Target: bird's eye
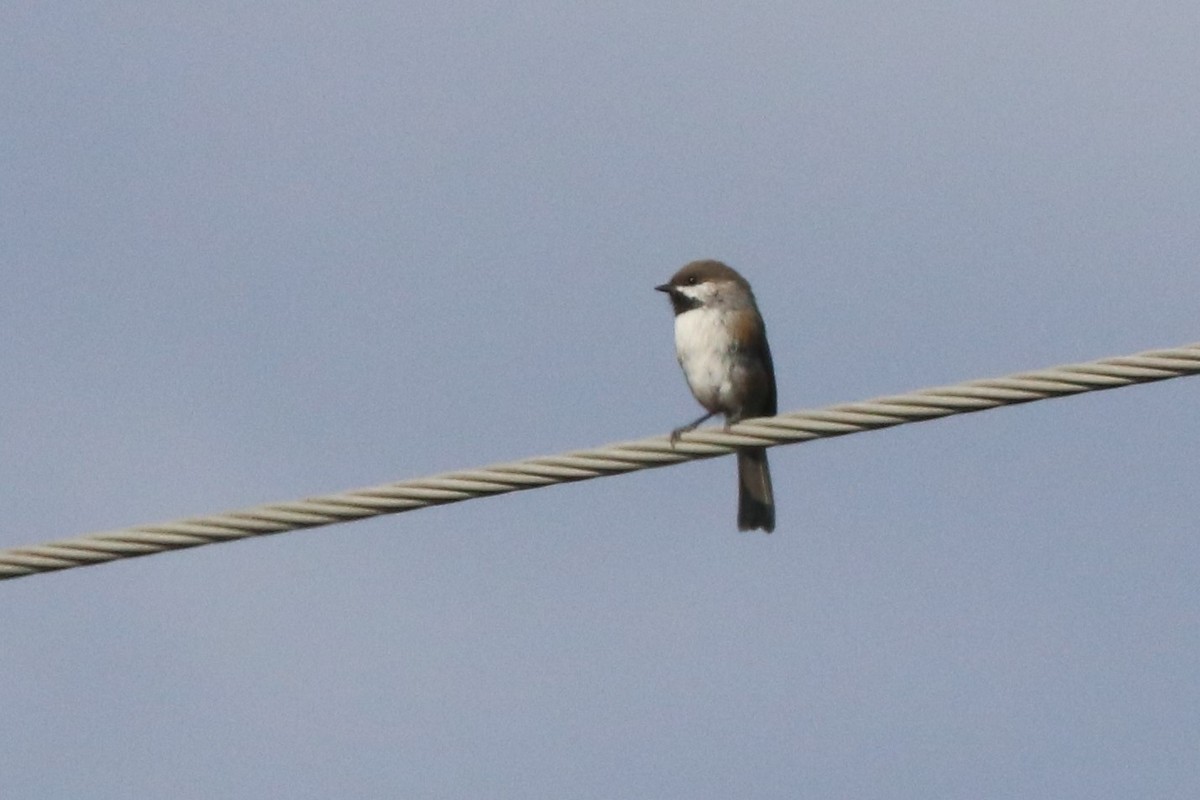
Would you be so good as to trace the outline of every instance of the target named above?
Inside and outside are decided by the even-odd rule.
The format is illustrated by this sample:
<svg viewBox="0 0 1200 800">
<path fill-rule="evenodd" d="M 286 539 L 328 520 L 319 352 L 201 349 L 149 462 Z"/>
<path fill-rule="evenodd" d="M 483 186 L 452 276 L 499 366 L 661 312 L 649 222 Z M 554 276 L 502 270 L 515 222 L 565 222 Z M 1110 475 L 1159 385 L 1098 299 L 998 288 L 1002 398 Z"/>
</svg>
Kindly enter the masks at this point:
<svg viewBox="0 0 1200 800">
<path fill-rule="evenodd" d="M 687 285 L 695 285 L 699 282 L 696 276 L 689 276 L 686 280 Z"/>
</svg>

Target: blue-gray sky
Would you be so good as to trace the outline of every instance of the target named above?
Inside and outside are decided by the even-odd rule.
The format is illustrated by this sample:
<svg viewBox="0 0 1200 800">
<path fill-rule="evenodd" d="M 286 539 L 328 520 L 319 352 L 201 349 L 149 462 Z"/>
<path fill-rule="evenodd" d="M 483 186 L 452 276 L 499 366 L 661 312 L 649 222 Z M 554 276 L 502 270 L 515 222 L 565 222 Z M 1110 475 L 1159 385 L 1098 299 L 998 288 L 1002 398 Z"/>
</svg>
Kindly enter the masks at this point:
<svg viewBox="0 0 1200 800">
<path fill-rule="evenodd" d="M 749 276 L 767 318 L 784 410 L 1200 340 L 1200 5 L 1174 2 L 613 4 L 11 2 L 0 14 L 0 332 L 3 547 L 663 433 L 698 413 L 674 361 L 669 306 L 652 288 L 692 258 L 722 257 Z M 884 798 L 1192 796 L 1200 785 L 1200 548 L 1194 504 L 1200 434 L 1195 380 L 1180 380 L 771 451 L 780 525 L 772 537 L 734 531 L 734 464 L 726 459 L 1 583 L 6 633 L 0 652 L 0 781 L 11 798 L 244 797 Z"/>
</svg>

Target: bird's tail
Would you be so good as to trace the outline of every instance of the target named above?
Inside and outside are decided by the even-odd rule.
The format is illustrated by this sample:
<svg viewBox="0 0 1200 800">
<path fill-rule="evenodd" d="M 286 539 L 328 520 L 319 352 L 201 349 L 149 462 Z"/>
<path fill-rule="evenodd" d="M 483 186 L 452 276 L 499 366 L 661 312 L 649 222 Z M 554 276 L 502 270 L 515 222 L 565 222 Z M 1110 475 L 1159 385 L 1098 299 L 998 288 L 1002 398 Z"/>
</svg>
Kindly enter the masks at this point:
<svg viewBox="0 0 1200 800">
<path fill-rule="evenodd" d="M 767 457 L 765 448 L 742 448 L 737 451 L 739 486 L 738 527 L 741 531 L 760 529 L 770 534 L 775 528 L 775 512 L 772 486 Z"/>
</svg>

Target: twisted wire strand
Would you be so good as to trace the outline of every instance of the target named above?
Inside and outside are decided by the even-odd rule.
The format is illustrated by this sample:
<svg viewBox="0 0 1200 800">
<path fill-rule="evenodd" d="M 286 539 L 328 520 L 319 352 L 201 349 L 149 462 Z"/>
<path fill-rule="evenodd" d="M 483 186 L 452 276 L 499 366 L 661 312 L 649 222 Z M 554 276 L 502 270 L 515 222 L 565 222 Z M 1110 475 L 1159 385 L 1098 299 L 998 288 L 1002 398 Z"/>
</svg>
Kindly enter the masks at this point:
<svg viewBox="0 0 1200 800">
<path fill-rule="evenodd" d="M 1050 398 L 1200 374 L 1200 343 L 962 383 L 745 421 L 727 428 L 705 428 L 685 434 L 673 445 L 668 436 L 658 436 L 591 449 L 532 458 L 286 502 L 273 503 L 214 515 L 132 527 L 0 551 L 0 580 L 215 543 L 332 524 L 505 493 L 594 478 L 725 455 L 743 445 L 772 446 L 843 435 Z"/>
</svg>

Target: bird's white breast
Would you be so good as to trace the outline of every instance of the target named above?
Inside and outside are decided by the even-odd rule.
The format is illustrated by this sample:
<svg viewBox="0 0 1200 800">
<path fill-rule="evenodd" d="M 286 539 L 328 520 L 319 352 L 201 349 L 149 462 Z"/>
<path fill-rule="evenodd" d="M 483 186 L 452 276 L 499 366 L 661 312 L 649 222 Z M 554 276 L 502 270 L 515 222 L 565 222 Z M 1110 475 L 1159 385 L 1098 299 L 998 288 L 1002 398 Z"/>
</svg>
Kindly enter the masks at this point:
<svg viewBox="0 0 1200 800">
<path fill-rule="evenodd" d="M 732 382 L 734 342 L 723 319 L 725 313 L 714 308 L 700 307 L 678 314 L 675 318 L 675 341 L 677 357 L 692 392 L 700 404 L 710 411 L 724 410 L 730 407 L 733 389 Z"/>
</svg>

